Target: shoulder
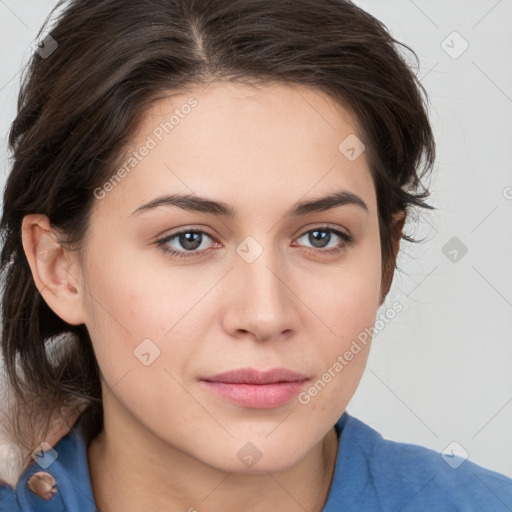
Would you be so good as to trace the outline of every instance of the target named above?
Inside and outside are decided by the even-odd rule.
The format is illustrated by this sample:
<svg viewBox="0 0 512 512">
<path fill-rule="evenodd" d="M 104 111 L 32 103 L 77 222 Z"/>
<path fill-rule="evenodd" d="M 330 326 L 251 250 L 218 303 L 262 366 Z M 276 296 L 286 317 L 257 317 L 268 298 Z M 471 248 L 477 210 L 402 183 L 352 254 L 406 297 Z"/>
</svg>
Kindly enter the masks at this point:
<svg viewBox="0 0 512 512">
<path fill-rule="evenodd" d="M 343 478 L 347 480 L 347 474 L 353 473 L 348 480 L 356 479 L 358 482 L 351 482 L 352 493 L 355 493 L 359 510 L 401 510 L 401 512 L 431 510 L 441 511 L 488 512 L 512 511 L 512 479 L 451 453 L 443 454 L 418 445 L 388 440 L 369 426 L 357 419 L 345 413 L 339 423 L 341 432 L 337 463 L 340 467 L 335 470 L 334 493 L 339 485 L 340 497 L 349 492 L 344 486 Z"/>
<path fill-rule="evenodd" d="M 94 501 L 88 468 L 87 451 L 83 436 L 78 424 L 52 448 L 48 446 L 22 474 L 14 488 L 4 482 L 0 481 L 0 512 L 43 512 L 47 511 L 58 512 L 66 512 L 73 510 L 84 512 L 97 512 Z"/>
</svg>

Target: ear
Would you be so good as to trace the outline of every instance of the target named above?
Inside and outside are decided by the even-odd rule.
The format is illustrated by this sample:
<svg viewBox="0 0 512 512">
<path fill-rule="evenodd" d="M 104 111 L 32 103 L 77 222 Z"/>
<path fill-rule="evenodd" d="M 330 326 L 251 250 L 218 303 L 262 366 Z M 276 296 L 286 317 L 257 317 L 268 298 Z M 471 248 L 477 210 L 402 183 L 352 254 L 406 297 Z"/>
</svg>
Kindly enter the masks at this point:
<svg viewBox="0 0 512 512">
<path fill-rule="evenodd" d="M 393 252 L 393 256 L 384 269 L 381 284 L 381 288 L 380 305 L 382 305 L 390 289 L 393 280 L 396 261 L 398 255 L 402 233 L 406 218 L 405 211 L 399 210 L 392 215 L 392 222 L 391 231 Z"/>
<path fill-rule="evenodd" d="M 81 273 L 75 253 L 67 251 L 62 247 L 55 231 L 51 226 L 47 216 L 40 214 L 29 214 L 24 217 L 22 223 L 22 245 L 30 267 L 35 284 L 48 306 L 63 320 L 72 325 L 84 324 L 83 290 L 77 278 Z"/>
</svg>

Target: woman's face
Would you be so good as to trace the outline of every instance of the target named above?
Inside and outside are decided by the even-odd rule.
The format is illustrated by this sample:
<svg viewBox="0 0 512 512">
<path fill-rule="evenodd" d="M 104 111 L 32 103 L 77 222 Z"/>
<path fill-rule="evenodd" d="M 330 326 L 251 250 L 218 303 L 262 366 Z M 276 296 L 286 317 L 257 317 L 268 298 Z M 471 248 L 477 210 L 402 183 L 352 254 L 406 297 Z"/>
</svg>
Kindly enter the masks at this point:
<svg viewBox="0 0 512 512">
<path fill-rule="evenodd" d="M 366 156 L 348 114 L 324 94 L 308 88 L 273 85 L 257 89 L 244 85 L 214 83 L 205 90 L 197 89 L 156 102 L 147 115 L 126 157 L 126 168 L 97 190 L 81 268 L 75 280 L 83 287 L 84 322 L 89 331 L 104 381 L 105 424 L 120 430 L 129 428 L 225 471 L 275 471 L 293 465 L 324 437 L 344 411 L 356 389 L 367 359 L 370 339 L 364 345 L 357 337 L 374 324 L 381 299 L 381 256 L 375 191 Z M 248 368 L 261 372 L 282 368 L 300 375 L 268 373 L 269 383 L 256 375 L 254 382 L 246 374 L 215 378 L 222 373 Z M 348 200 L 318 202 L 315 207 L 299 206 L 336 194 Z"/>
</svg>

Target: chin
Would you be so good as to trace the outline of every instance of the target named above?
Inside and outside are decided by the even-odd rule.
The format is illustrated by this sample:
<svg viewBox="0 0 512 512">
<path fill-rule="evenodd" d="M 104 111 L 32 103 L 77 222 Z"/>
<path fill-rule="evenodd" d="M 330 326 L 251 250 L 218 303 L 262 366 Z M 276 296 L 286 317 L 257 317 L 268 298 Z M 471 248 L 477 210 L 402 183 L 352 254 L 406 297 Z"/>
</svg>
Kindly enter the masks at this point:
<svg viewBox="0 0 512 512">
<path fill-rule="evenodd" d="M 223 443 L 217 443 L 218 451 L 199 454 L 202 462 L 225 472 L 248 475 L 253 475 L 280 472 L 290 468 L 299 462 L 301 458 L 305 456 L 308 451 L 307 440 L 300 439 L 295 436 L 290 444 L 285 445 L 286 441 L 277 437 L 271 442 L 263 438 L 252 441 L 238 442 L 227 446 Z"/>
</svg>

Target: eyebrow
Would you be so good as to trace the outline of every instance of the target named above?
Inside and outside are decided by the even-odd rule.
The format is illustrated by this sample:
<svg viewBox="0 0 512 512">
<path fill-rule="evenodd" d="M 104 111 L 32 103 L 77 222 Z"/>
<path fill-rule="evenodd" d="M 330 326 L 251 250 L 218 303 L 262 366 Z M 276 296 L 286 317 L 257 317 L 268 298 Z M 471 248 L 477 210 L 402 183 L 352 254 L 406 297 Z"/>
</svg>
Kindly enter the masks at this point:
<svg viewBox="0 0 512 512">
<path fill-rule="evenodd" d="M 137 214 L 163 206 L 175 206 L 188 211 L 201 212 L 219 216 L 223 216 L 234 219 L 238 215 L 236 209 L 224 202 L 220 201 L 216 201 L 195 195 L 187 194 L 172 194 L 158 197 L 148 202 L 137 208 L 131 215 Z M 368 207 L 361 197 L 351 192 L 345 190 L 341 190 L 320 198 L 298 202 L 292 206 L 286 214 L 287 216 L 296 217 L 305 215 L 309 213 L 325 211 L 341 206 L 352 205 L 359 207 L 368 214 Z"/>
</svg>

